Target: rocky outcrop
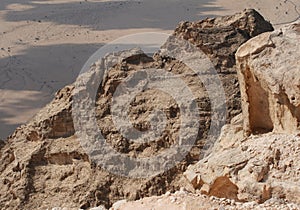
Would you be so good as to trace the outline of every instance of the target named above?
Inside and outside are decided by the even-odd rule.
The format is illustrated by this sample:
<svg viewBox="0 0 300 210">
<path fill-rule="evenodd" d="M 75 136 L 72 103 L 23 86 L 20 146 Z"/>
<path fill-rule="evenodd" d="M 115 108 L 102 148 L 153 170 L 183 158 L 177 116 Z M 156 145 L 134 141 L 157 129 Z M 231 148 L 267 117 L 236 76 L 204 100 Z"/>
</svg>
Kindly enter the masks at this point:
<svg viewBox="0 0 300 210">
<path fill-rule="evenodd" d="M 18 128 L 16 130 L 9 138 L 14 139 L 22 138 L 26 137 L 27 140 L 32 141 L 42 140 L 47 138 L 52 139 L 71 137 L 75 133 L 72 116 L 72 92 L 75 87 L 71 85 L 65 87 L 56 93 L 53 101 L 49 104 L 32 119 L 29 123 Z"/>
<path fill-rule="evenodd" d="M 27 124 L 18 128 L 15 132 L 6 142 L 1 151 L 1 159 L 0 176 L 2 181 L 0 185 L 3 189 L 0 193 L 0 203 L 2 208 L 9 209 L 19 208 L 32 209 L 43 209 L 52 208 L 57 206 L 77 209 L 79 208 L 86 209 L 90 207 L 101 205 L 108 207 L 118 200 L 126 198 L 126 199 L 133 200 L 148 196 L 161 194 L 168 190 L 178 189 L 183 185 L 189 184 L 183 179 L 181 179 L 181 172 L 176 168 L 170 170 L 155 177 L 151 177 L 143 179 L 132 179 L 115 175 L 108 172 L 102 169 L 93 162 L 82 147 L 81 142 L 75 134 L 72 116 L 74 95 L 74 86 L 70 85 L 59 91 L 56 95 L 55 99 L 43 109 Z M 128 62 L 128 66 L 132 69 L 137 69 L 142 66 L 153 65 L 153 59 L 143 54 L 134 56 L 134 63 Z M 122 64 L 122 62 L 111 69 L 111 73 L 122 73 L 119 68 Z M 123 145 L 114 145 L 112 142 L 112 147 L 121 149 Z M 106 82 L 112 81 L 108 73 Z M 105 88 L 113 88 L 113 84 L 108 84 Z M 105 128 L 106 124 L 102 123 L 101 128 Z M 105 105 L 98 100 L 101 106 Z M 110 138 L 118 142 L 118 139 Z M 97 114 L 101 115 L 100 110 Z"/>
<path fill-rule="evenodd" d="M 260 203 L 266 201 L 272 197 L 280 199 L 286 199 L 291 202 L 299 203 L 300 181 L 299 155 L 300 151 L 298 145 L 300 141 L 299 137 L 295 135 L 281 134 L 266 134 L 259 136 L 253 136 L 246 139 L 242 139 L 243 133 L 242 129 L 238 132 L 237 126 L 231 126 L 224 127 L 224 131 L 229 133 L 223 136 L 217 144 L 215 150 L 207 157 L 194 166 L 189 167 L 186 173 L 187 175 L 193 173 L 195 177 L 199 180 L 195 186 L 204 194 L 225 198 L 234 199 L 238 201 L 255 201 Z"/>
<path fill-rule="evenodd" d="M 120 210 L 143 209 L 148 209 L 163 210 L 167 209 L 178 210 L 197 210 L 218 209 L 241 210 L 258 210 L 263 209 L 267 210 L 282 209 L 299 209 L 300 205 L 293 203 L 288 203 L 282 200 L 278 199 L 271 199 L 264 203 L 260 204 L 253 202 L 240 202 L 233 200 L 222 198 L 218 198 L 213 196 L 209 197 L 205 195 L 197 194 L 193 194 L 182 190 L 174 193 L 169 193 L 169 192 L 162 196 L 154 196 L 149 198 L 145 198 L 134 202 L 128 202 L 124 201 L 118 202 L 109 210 Z M 94 210 L 103 210 L 99 208 Z"/>
<path fill-rule="evenodd" d="M 252 9 L 245 9 L 245 10 L 232 16 L 205 19 L 198 22 L 182 22 L 175 30 L 174 34 L 177 36 L 189 41 L 201 49 L 205 54 L 209 56 L 219 73 L 225 73 L 234 72 L 236 63 L 235 58 L 235 54 L 237 50 L 245 41 L 262 33 L 269 31 L 273 31 L 272 25 L 268 22 L 256 11 Z"/>
<path fill-rule="evenodd" d="M 300 204 L 300 182 L 299 113 L 299 100 L 300 92 L 299 43 L 300 37 L 299 24 L 295 23 L 275 32 L 262 34 L 252 39 L 240 47 L 236 55 L 240 82 L 242 92 L 243 114 L 233 118 L 231 124 L 224 126 L 220 137 L 214 146 L 212 153 L 195 165 L 189 167 L 185 174 L 194 187 L 202 193 L 212 196 L 234 199 L 238 201 L 253 201 L 261 203 L 271 198 L 282 199 Z"/>
<path fill-rule="evenodd" d="M 226 99 L 227 109 L 227 122 L 229 123 L 232 118 L 241 112 L 240 91 L 236 71 L 236 65 L 235 54 L 238 48 L 249 39 L 262 33 L 269 31 L 273 31 L 272 25 L 263 18 L 259 13 L 252 9 L 247 9 L 233 16 L 207 19 L 196 22 L 183 22 L 177 27 L 174 33 L 176 36 L 187 40 L 199 48 L 210 58 L 218 73 L 223 85 L 227 100 Z"/>
<path fill-rule="evenodd" d="M 245 134 L 266 133 L 272 131 L 278 133 L 291 133 L 299 131 L 300 127 L 300 67 L 300 47 L 299 43 L 300 37 L 300 23 L 295 23 L 280 30 L 262 35 L 255 38 L 243 45 L 238 51 L 236 55 L 239 68 L 239 79 L 241 86 L 244 124 Z"/>
<path fill-rule="evenodd" d="M 183 160 L 174 167 L 154 177 L 141 179 L 131 179 L 111 174 L 96 165 L 90 158 L 82 147 L 74 128 L 73 110 L 75 89 L 73 85 L 68 86 L 58 92 L 54 100 L 37 114 L 31 121 L 17 129 L 1 148 L 0 153 L 0 188 L 0 207 L 6 209 L 44 209 L 58 206 L 70 208 L 81 208 L 85 209 L 95 206 L 104 205 L 109 208 L 115 201 L 126 199 L 133 200 L 152 195 L 160 195 L 168 191 L 178 190 L 183 186 L 189 189 L 190 185 L 182 175 L 189 164 L 199 160 L 200 155 L 211 119 L 210 101 L 204 86 L 195 74 L 184 63 L 158 53 L 152 58 L 142 53 L 120 60 L 107 72 L 98 90 L 95 105 L 96 123 L 109 144 L 118 152 L 131 157 L 147 157 L 158 154 L 168 148 L 177 140 L 180 117 L 179 106 L 173 98 L 156 90 L 147 90 L 138 95 L 131 104 L 129 115 L 136 129 L 143 131 L 149 128 L 146 119 L 156 106 L 164 111 L 168 121 L 167 128 L 163 135 L 155 141 L 143 143 L 134 143 L 120 135 L 113 122 L 111 114 L 111 105 L 112 95 L 122 80 L 130 77 L 141 68 L 148 72 L 152 68 L 164 69 L 182 79 L 194 94 L 200 112 L 199 125 L 195 146 Z M 229 107 L 230 118 L 240 112 L 240 98 L 235 67 L 234 53 L 240 45 L 259 33 L 272 30 L 272 26 L 253 10 L 247 10 L 234 16 L 204 20 L 198 23 L 185 23 L 180 25 L 175 33 L 175 37 L 191 40 L 209 57 L 219 73 L 224 85 Z M 97 66 L 91 66 L 91 71 Z"/>
</svg>

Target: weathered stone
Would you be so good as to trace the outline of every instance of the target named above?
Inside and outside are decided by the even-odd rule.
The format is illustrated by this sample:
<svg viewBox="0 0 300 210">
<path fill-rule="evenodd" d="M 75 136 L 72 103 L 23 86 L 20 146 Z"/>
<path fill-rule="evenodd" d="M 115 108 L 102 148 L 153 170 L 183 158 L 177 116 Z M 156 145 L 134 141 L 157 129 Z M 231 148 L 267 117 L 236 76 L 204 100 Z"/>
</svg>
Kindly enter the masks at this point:
<svg viewBox="0 0 300 210">
<path fill-rule="evenodd" d="M 111 208 L 109 209 L 112 210 L 121 210 L 121 207 L 120 209 L 121 205 L 122 205 L 126 203 L 128 201 L 124 200 L 120 200 L 120 201 L 115 202 Z"/>
<path fill-rule="evenodd" d="M 201 182 L 201 177 L 199 175 L 192 171 L 186 171 L 184 174 L 185 176 L 195 189 L 196 189 L 202 186 L 203 184 L 202 180 Z"/>
<path fill-rule="evenodd" d="M 285 199 L 290 202 L 300 203 L 300 169 L 299 124 L 300 69 L 300 49 L 299 45 L 300 35 L 298 31 L 299 24 L 295 23 L 275 32 L 262 34 L 252 39 L 242 46 L 237 53 L 238 70 L 242 93 L 243 114 L 234 118 L 230 124 L 223 127 L 222 133 L 215 145 L 211 154 L 195 165 L 188 168 L 188 173 L 200 176 L 205 188 L 209 189 L 208 194 L 220 197 L 233 198 L 239 201 L 250 201 L 263 202 L 271 198 Z M 244 122 L 241 120 L 243 115 Z"/>
<path fill-rule="evenodd" d="M 90 210 L 108 210 L 103 206 L 97 206 L 99 207 L 90 208 Z"/>
<path fill-rule="evenodd" d="M 210 102 L 203 86 L 197 77 L 187 66 L 178 61 L 163 57 L 158 54 L 152 58 L 142 54 L 126 58 L 110 55 L 118 60 L 117 64 L 107 71 L 99 89 L 95 105 L 98 125 L 107 141 L 116 151 L 132 157 L 145 157 L 156 155 L 176 142 L 180 125 L 180 115 L 179 108 L 174 99 L 156 90 L 146 91 L 137 96 L 131 105 L 130 115 L 136 128 L 142 130 L 148 129 L 147 116 L 157 106 L 163 110 L 168 118 L 169 124 L 163 136 L 156 141 L 143 144 L 135 144 L 120 135 L 112 122 L 110 114 L 110 101 L 112 95 L 122 79 L 126 79 L 133 73 L 142 69 L 157 68 L 164 69 L 180 76 L 195 94 L 200 112 L 200 126 L 194 150 L 182 162 L 172 169 L 154 177 L 143 179 L 130 179 L 110 174 L 94 164 L 81 146 L 80 141 L 76 135 L 72 117 L 73 107 L 74 85 L 67 86 L 57 93 L 54 100 L 37 114 L 31 121 L 17 129 L 7 142 L 0 147 L 0 177 L 3 181 L 0 185 L 0 206 L 5 209 L 19 208 L 32 209 L 45 209 L 60 206 L 80 208 L 85 209 L 95 206 L 104 205 L 109 208 L 115 202 L 121 199 L 135 200 L 145 196 L 160 195 L 168 191 L 178 190 L 182 187 L 186 187 L 182 174 L 188 165 L 199 159 L 205 136 L 209 127 L 211 111 Z M 234 16 L 205 20 L 200 23 L 188 23 L 188 31 L 182 31 L 180 25 L 174 35 L 185 38 L 184 33 L 188 34 L 190 30 L 194 31 L 190 38 L 194 39 L 193 43 L 210 57 L 220 75 L 225 87 L 229 106 L 230 118 L 240 112 L 238 88 L 236 76 L 234 54 L 239 45 L 261 32 L 272 30 L 270 24 L 265 21 L 254 10 L 247 10 Z M 197 185 L 202 185 L 201 181 L 197 180 Z M 108 54 L 107 62 L 111 61 Z"/>
<path fill-rule="evenodd" d="M 241 87 L 244 123 L 244 129 L 247 135 L 251 134 L 272 132 L 281 133 L 289 133 L 298 132 L 300 128 L 300 43 L 300 32 L 299 34 L 300 23 L 296 23 L 271 33 L 266 33 L 254 38 L 242 46 L 238 51 L 236 56 L 239 68 L 239 79 Z"/>
<path fill-rule="evenodd" d="M 226 148 L 216 145 L 212 153 L 207 157 L 195 165 L 188 168 L 188 171 L 192 171 L 200 176 L 203 183 L 208 190 L 207 194 L 219 197 L 233 198 L 242 201 L 254 201 L 263 202 L 271 197 L 280 198 L 285 198 L 290 201 L 298 203 L 300 202 L 299 198 L 294 195 L 299 195 L 300 191 L 300 168 L 298 167 L 300 163 L 299 157 L 300 151 L 299 145 L 300 139 L 298 136 L 289 134 L 264 134 L 263 136 L 255 137 L 257 136 L 250 137 L 246 140 L 242 138 L 235 143 L 232 148 Z M 230 140 L 233 136 L 231 134 L 223 137 L 222 141 Z M 243 150 L 242 147 L 247 147 L 247 150 Z M 292 161 L 291 165 L 289 161 Z"/>
<path fill-rule="evenodd" d="M 34 117 L 29 123 L 18 128 L 16 130 L 9 138 L 12 139 L 16 139 L 25 137 L 28 141 L 35 141 L 44 139 L 48 138 L 53 139 L 71 137 L 75 132 L 73 122 L 71 109 L 72 105 L 72 92 L 75 87 L 71 85 L 65 87 L 56 93 L 54 100 L 50 103 Z"/>
<path fill-rule="evenodd" d="M 229 123 L 232 118 L 241 112 L 240 93 L 238 81 L 236 73 L 236 65 L 235 54 L 238 48 L 249 39 L 262 33 L 269 31 L 273 31 L 272 25 L 268 22 L 256 11 L 252 9 L 247 9 L 232 16 L 213 18 L 209 18 L 196 22 L 182 22 L 175 30 L 174 34 L 178 37 L 185 39 L 189 41 L 198 47 L 210 58 L 216 69 L 223 84 L 223 85 L 227 100 L 226 102 L 227 106 L 227 122 Z"/>
</svg>

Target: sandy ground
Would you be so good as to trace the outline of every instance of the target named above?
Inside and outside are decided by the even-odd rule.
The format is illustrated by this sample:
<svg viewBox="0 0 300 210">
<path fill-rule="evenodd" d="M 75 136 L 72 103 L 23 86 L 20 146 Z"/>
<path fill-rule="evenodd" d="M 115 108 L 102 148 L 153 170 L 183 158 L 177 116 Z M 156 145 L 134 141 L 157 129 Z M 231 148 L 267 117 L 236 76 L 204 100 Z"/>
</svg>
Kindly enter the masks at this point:
<svg viewBox="0 0 300 210">
<path fill-rule="evenodd" d="M 232 14 L 245 8 L 255 8 L 260 12 L 277 27 L 285 23 L 291 22 L 299 18 L 300 8 L 300 0 L 294 0 L 209 0 L 131 0 L 127 1 L 119 0 L 42 0 L 38 1 L 24 0 L 0 0 L 0 138 L 5 138 L 19 125 L 31 118 L 38 110 L 52 99 L 54 93 L 60 88 L 74 81 L 86 60 L 100 47 L 109 42 L 125 35 L 149 31 L 161 31 L 170 33 L 181 20 L 196 20 L 209 17 Z"/>
</svg>

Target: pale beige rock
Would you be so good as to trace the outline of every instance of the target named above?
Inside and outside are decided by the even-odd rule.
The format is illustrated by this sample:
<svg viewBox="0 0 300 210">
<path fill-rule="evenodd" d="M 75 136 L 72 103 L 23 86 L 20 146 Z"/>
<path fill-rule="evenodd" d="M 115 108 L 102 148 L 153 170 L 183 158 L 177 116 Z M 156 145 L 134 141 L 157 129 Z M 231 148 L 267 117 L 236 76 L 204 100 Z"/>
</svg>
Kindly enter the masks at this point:
<svg viewBox="0 0 300 210">
<path fill-rule="evenodd" d="M 195 165 L 188 168 L 188 171 L 192 171 L 201 177 L 202 182 L 204 183 L 201 189 L 206 195 L 229 198 L 242 201 L 253 201 L 262 202 L 272 197 L 279 198 L 285 198 L 290 201 L 300 203 L 299 194 L 300 196 L 300 161 L 299 157 L 300 153 L 300 146 L 299 148 L 300 139 L 297 135 L 285 134 L 266 134 L 258 136 L 252 136 L 245 140 L 239 140 L 234 146 L 227 148 L 216 146 L 214 151 L 207 157 Z M 222 142 L 235 137 L 230 134 L 223 137 Z"/>
<path fill-rule="evenodd" d="M 125 200 L 122 200 L 115 202 L 111 208 L 109 209 L 112 210 L 120 210 L 121 205 L 125 204 L 127 201 Z"/>
<path fill-rule="evenodd" d="M 300 49 L 299 45 L 300 35 L 300 24 L 296 23 L 285 27 L 280 31 L 260 35 L 250 40 L 239 49 L 236 56 L 242 93 L 243 114 L 232 119 L 231 124 L 224 126 L 220 138 L 215 144 L 211 154 L 195 165 L 189 167 L 185 174 L 193 174 L 193 177 L 201 177 L 202 186 L 196 186 L 203 192 L 211 196 L 230 198 L 239 201 L 249 201 L 264 202 L 271 198 L 284 198 L 291 202 L 300 203 L 300 138 L 298 133 L 300 116 Z"/>
<path fill-rule="evenodd" d="M 193 171 L 186 171 L 184 174 L 185 176 L 195 189 L 196 189 L 200 186 L 204 184 L 201 181 L 201 177 Z"/>
<path fill-rule="evenodd" d="M 290 133 L 299 131 L 300 127 L 300 35 L 300 21 L 277 31 L 263 34 L 252 39 L 240 47 L 236 54 L 237 64 L 239 66 L 238 75 L 241 87 L 242 103 L 244 119 L 244 129 L 247 135 L 258 133 L 264 133 L 272 131 L 278 133 Z"/>
<path fill-rule="evenodd" d="M 122 204 L 118 210 L 146 209 L 144 210 L 166 210 L 170 209 L 175 210 L 204 210 L 211 209 L 246 210 L 259 210 L 263 209 L 268 210 L 280 209 L 289 210 L 296 210 L 300 208 L 300 205 L 293 203 L 288 203 L 281 199 L 272 199 L 262 204 L 258 204 L 257 202 L 250 202 L 242 203 L 233 201 L 235 200 L 225 199 L 221 199 L 214 197 L 209 198 L 205 195 L 186 193 L 184 194 L 176 192 L 170 196 L 163 195 L 158 197 L 156 196 L 151 197 L 132 202 L 127 202 Z"/>
</svg>

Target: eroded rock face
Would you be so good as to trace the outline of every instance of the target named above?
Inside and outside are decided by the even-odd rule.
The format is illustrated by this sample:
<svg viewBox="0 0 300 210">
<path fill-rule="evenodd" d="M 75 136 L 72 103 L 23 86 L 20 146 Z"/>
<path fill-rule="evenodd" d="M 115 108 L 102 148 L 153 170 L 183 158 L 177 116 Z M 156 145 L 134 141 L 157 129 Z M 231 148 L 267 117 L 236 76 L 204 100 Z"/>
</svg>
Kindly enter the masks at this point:
<svg viewBox="0 0 300 210">
<path fill-rule="evenodd" d="M 299 22 L 285 27 L 281 30 L 270 33 L 265 33 L 252 39 L 240 47 L 236 55 L 242 95 L 243 114 L 232 119 L 231 124 L 224 126 L 220 137 L 214 146 L 212 153 L 195 165 L 189 167 L 185 174 L 195 188 L 208 195 L 233 199 L 240 201 L 250 201 L 263 202 L 271 198 L 285 199 L 292 202 L 300 203 L 300 176 L 299 119 L 300 74 L 299 61 L 300 55 L 299 40 Z"/>
<path fill-rule="evenodd" d="M 244 123 L 244 127 L 246 134 L 265 133 L 272 131 L 278 133 L 291 133 L 299 131 L 300 127 L 300 41 L 300 23 L 295 23 L 280 30 L 271 33 L 267 33 L 254 38 L 242 46 L 238 51 L 236 55 L 237 61 L 239 68 L 239 79 L 241 86 Z"/>
<path fill-rule="evenodd" d="M 49 104 L 32 119 L 29 123 L 18 128 L 16 130 L 8 139 L 17 139 L 26 137 L 29 141 L 35 141 L 47 138 L 52 139 L 63 138 L 72 136 L 75 132 L 72 117 L 72 92 L 75 87 L 71 85 L 65 87 L 56 93 L 53 101 Z"/>
<path fill-rule="evenodd" d="M 232 16 L 205 19 L 198 22 L 184 22 L 179 24 L 174 33 L 177 36 L 187 40 L 199 47 L 205 54 L 209 55 L 217 70 L 221 73 L 228 73 L 234 70 L 236 63 L 235 58 L 235 54 L 237 50 L 245 41 L 262 33 L 274 30 L 271 24 L 264 19 L 258 12 L 252 9 L 245 9 L 245 10 Z M 210 35 L 214 33 L 214 37 Z"/>
<path fill-rule="evenodd" d="M 284 134 L 265 134 L 257 136 L 252 136 L 246 139 L 243 138 L 242 124 L 240 120 L 240 125 L 227 125 L 223 130 L 223 135 L 217 143 L 211 155 L 202 160 L 198 164 L 189 167 L 185 174 L 195 174 L 190 179 L 197 177 L 198 183 L 194 186 L 204 194 L 217 197 L 234 199 L 238 201 L 250 201 L 263 202 L 271 198 L 286 199 L 291 202 L 300 203 L 299 197 L 300 189 L 300 170 L 299 166 L 300 162 L 299 157 L 300 151 L 299 147 L 300 139 L 298 135 Z"/>
<path fill-rule="evenodd" d="M 233 16 L 207 19 L 196 22 L 183 22 L 177 27 L 174 33 L 177 36 L 189 41 L 201 49 L 205 54 L 209 56 L 216 69 L 223 84 L 227 99 L 227 122 L 229 123 L 232 118 L 233 117 L 240 113 L 241 109 L 240 94 L 238 79 L 236 73 L 236 65 L 235 54 L 238 48 L 249 39 L 262 33 L 269 31 L 273 31 L 272 25 L 263 18 L 259 13 L 252 9 L 247 9 Z M 212 37 L 211 34 L 215 34 Z"/>
<path fill-rule="evenodd" d="M 279 209 L 299 209 L 300 205 L 293 203 L 289 203 L 281 199 L 271 199 L 264 203 L 260 204 L 253 202 L 238 202 L 234 200 L 222 198 L 212 197 L 205 196 L 205 195 L 189 193 L 185 191 L 178 191 L 172 194 L 168 193 L 162 196 L 154 196 L 149 198 L 145 198 L 137 201 L 131 202 L 121 201 L 108 210 L 121 210 L 144 209 L 148 209 L 163 210 L 167 209 L 178 210 L 197 210 L 218 209 L 241 210 L 257 210 L 264 209 L 268 210 Z"/>
<path fill-rule="evenodd" d="M 75 92 L 74 85 L 70 85 L 59 91 L 53 101 L 43 109 L 27 124 L 18 128 L 1 149 L 1 168 L 0 166 L 1 180 L 0 185 L 3 189 L 0 193 L 0 199 L 1 207 L 8 209 L 20 208 L 31 209 L 43 209 L 52 208 L 57 206 L 77 209 L 80 208 L 86 209 L 90 207 L 102 205 L 109 207 L 115 202 L 121 199 L 135 200 L 144 197 L 163 193 L 167 190 L 179 189 L 180 187 L 189 184 L 182 177 L 178 168 L 181 166 L 185 167 L 185 163 L 158 176 L 142 179 L 132 179 L 111 174 L 97 166 L 90 158 L 82 147 L 78 138 L 75 133 L 72 116 L 73 100 Z M 132 69 L 140 69 L 137 67 L 145 67 L 149 64 L 154 65 L 153 59 L 143 54 L 138 54 L 133 59 L 135 63 L 127 65 Z M 122 72 L 119 68 L 122 64 L 122 58 L 120 63 L 119 63 L 111 69 L 111 75 Z M 117 143 L 119 139 L 108 138 L 108 142 L 116 149 L 123 148 L 123 144 L 120 145 L 109 142 L 110 139 Z M 104 83 L 110 81 L 110 74 L 108 74 Z M 104 121 L 99 127 L 105 128 L 107 124 Z M 113 88 L 112 83 L 103 88 Z M 102 112 L 98 111 L 100 117 Z M 103 107 L 104 103 L 99 102 Z"/>
<path fill-rule="evenodd" d="M 146 118 L 156 105 L 161 106 L 169 120 L 168 130 L 156 141 L 144 144 L 134 144 L 120 135 L 115 128 L 111 119 L 110 110 L 110 102 L 113 92 L 120 82 L 142 68 L 161 68 L 181 77 L 194 93 L 200 113 L 200 131 L 197 137 L 196 145 L 185 159 L 175 167 L 155 177 L 143 179 L 130 179 L 110 174 L 94 164 L 80 144 L 80 139 L 76 136 L 72 118 L 74 89 L 74 85 L 67 86 L 56 94 L 55 99 L 43 109 L 27 124 L 18 128 L 1 148 L 0 187 L 0 206 L 6 209 L 20 208 L 31 209 L 44 209 L 58 206 L 72 208 L 88 208 L 94 206 L 104 205 L 108 207 L 118 200 L 126 199 L 133 200 L 152 195 L 161 195 L 168 190 L 173 191 L 183 186 L 189 189 L 190 185 L 183 177 L 182 173 L 191 162 L 198 161 L 205 136 L 209 127 L 211 113 L 209 100 L 205 89 L 194 73 L 184 64 L 173 59 L 158 54 L 152 58 L 141 54 L 126 59 L 122 59 L 112 68 L 108 71 L 99 89 L 95 106 L 98 125 L 106 138 L 107 142 L 118 152 L 134 157 L 144 157 L 159 153 L 173 144 L 178 132 L 178 123 L 180 116 L 177 103 L 170 97 L 166 96 L 155 90 L 144 92 L 137 96 L 131 105 L 130 115 L 137 129 L 143 130 L 147 128 Z M 175 33 L 177 37 L 188 39 L 192 38 L 194 43 L 211 58 L 224 84 L 229 106 L 230 114 L 228 119 L 240 112 L 239 91 L 236 77 L 234 55 L 239 45 L 261 32 L 272 30 L 271 26 L 253 10 L 247 10 L 234 16 L 205 20 L 200 23 L 185 23 L 179 26 Z M 189 33 L 193 30 L 193 34 L 184 36 Z"/>
</svg>

